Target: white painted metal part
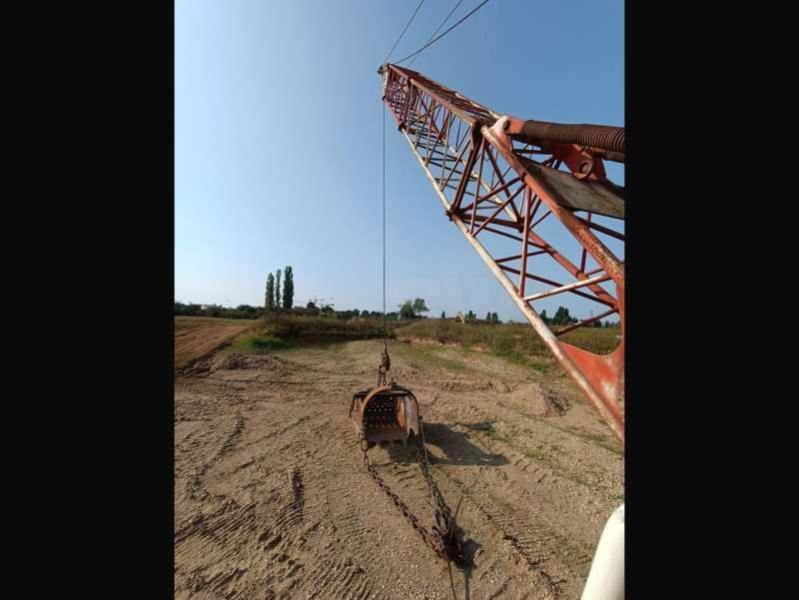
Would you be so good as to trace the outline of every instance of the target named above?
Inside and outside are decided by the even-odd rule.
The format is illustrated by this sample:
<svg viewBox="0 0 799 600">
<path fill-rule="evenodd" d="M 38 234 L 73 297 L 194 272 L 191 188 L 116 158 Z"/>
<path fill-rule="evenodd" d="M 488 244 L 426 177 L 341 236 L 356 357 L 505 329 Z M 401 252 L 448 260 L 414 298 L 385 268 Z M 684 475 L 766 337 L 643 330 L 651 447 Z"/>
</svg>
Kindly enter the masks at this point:
<svg viewBox="0 0 799 600">
<path fill-rule="evenodd" d="M 605 526 L 601 535 L 587 581 L 580 600 L 624 600 L 624 503 L 612 513 Z"/>
</svg>

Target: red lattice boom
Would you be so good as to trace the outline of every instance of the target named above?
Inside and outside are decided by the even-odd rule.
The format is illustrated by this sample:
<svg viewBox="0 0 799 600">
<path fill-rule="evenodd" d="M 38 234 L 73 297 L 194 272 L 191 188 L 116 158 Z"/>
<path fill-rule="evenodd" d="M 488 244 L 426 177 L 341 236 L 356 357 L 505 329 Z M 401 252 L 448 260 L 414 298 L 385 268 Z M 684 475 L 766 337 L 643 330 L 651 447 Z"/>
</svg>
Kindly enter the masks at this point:
<svg viewBox="0 0 799 600">
<path fill-rule="evenodd" d="M 623 402 L 625 319 L 624 304 L 624 264 L 608 246 L 623 243 L 624 190 L 607 179 L 603 160 L 625 161 L 624 129 L 592 125 L 564 125 L 523 120 L 499 114 L 411 70 L 388 64 L 379 70 L 384 80 L 384 101 L 438 195 L 450 220 L 455 223 L 568 373 L 623 444 L 625 439 Z M 575 294 L 598 305 L 599 314 L 554 331 L 540 317 L 533 303 L 562 293 Z M 621 331 L 619 346 L 609 355 L 597 355 L 560 340 L 561 335 L 614 314 L 619 316 Z M 544 261 L 554 261 L 562 274 L 557 280 L 543 272 Z M 565 229 L 564 235 L 543 239 L 544 228 L 556 225 Z M 514 254 L 497 253 L 502 243 L 505 249 L 510 241 L 516 246 Z M 543 291 L 531 290 L 545 283 Z"/>
</svg>

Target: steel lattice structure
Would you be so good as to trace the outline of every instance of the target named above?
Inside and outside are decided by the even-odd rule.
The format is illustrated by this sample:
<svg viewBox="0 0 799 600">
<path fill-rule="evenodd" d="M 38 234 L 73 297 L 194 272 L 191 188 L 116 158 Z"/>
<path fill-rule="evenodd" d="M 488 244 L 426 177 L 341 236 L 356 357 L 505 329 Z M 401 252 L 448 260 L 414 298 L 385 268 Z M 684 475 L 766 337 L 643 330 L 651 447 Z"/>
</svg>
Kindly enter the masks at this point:
<svg viewBox="0 0 799 600">
<path fill-rule="evenodd" d="M 383 79 L 383 99 L 439 197 L 447 215 L 474 248 L 550 350 L 624 445 L 624 350 L 625 344 L 624 263 L 608 246 L 623 243 L 624 189 L 608 181 L 603 160 L 625 162 L 624 128 L 589 125 L 565 125 L 523 120 L 497 113 L 411 70 L 387 63 L 378 70 Z M 562 293 L 574 294 L 598 304 L 602 313 L 553 331 L 534 308 L 534 302 Z M 598 355 L 560 340 L 561 335 L 613 314 L 619 315 L 621 330 L 619 346 L 609 355 Z M 548 226 L 558 222 L 574 247 L 573 258 L 561 235 L 556 241 L 543 239 L 541 228 L 549 217 Z M 563 275 L 557 280 L 541 274 L 544 260 L 553 261 Z M 516 245 L 516 254 L 506 255 L 496 249 L 510 240 Z M 544 284 L 549 287 L 531 294 L 532 286 Z"/>
</svg>

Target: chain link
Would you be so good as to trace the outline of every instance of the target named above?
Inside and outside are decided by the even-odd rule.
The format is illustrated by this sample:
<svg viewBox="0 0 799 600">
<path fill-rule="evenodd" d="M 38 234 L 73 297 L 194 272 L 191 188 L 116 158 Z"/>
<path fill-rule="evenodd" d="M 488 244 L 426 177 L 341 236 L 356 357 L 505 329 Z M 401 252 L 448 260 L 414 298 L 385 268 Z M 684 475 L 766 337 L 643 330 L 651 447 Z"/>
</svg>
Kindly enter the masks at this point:
<svg viewBox="0 0 799 600">
<path fill-rule="evenodd" d="M 387 376 L 391 366 L 390 357 L 388 353 L 387 341 L 384 339 L 384 351 L 381 356 L 381 363 L 378 369 L 378 374 L 377 385 L 378 387 L 387 385 L 388 381 Z"/>
<path fill-rule="evenodd" d="M 378 485 L 388 496 L 420 535 L 425 542 L 439 557 L 452 562 L 460 568 L 469 566 L 469 561 L 456 537 L 456 527 L 450 511 L 432 476 L 429 459 L 426 449 L 423 428 L 422 417 L 418 416 L 420 433 L 414 438 L 419 466 L 435 505 L 435 517 L 436 525 L 432 526 L 432 532 L 420 522 L 408 507 L 386 483 L 380 476 L 374 466 L 369 462 L 367 441 L 362 436 L 360 445 L 363 453 L 363 460 L 368 472 Z M 378 369 L 378 386 L 386 385 L 391 364 L 386 340 L 384 338 L 384 350 L 381 357 L 381 363 Z"/>
<path fill-rule="evenodd" d="M 433 479 L 422 433 L 415 440 L 419 465 L 435 504 L 435 519 L 436 523 L 431 530 L 424 526 L 408 507 L 386 483 L 380 476 L 375 468 L 369 461 L 367 448 L 365 443 L 361 444 L 364 464 L 373 479 L 395 504 L 426 543 L 439 557 L 453 562 L 456 566 L 461 567 L 467 566 L 468 560 L 455 536 L 455 525 L 448 507 L 436 484 Z M 420 417 L 420 430 L 422 426 Z"/>
</svg>

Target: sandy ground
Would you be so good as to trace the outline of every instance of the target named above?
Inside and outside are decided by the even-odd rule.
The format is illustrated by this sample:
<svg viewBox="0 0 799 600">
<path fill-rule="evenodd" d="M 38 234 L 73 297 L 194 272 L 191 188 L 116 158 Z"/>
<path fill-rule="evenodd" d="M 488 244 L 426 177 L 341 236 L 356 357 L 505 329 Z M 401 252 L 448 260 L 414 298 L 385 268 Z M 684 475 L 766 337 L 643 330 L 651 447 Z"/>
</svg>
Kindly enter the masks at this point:
<svg viewBox="0 0 799 600">
<path fill-rule="evenodd" d="M 175 342 L 175 351 L 174 360 L 176 368 L 181 368 L 195 360 L 212 352 L 220 346 L 234 338 L 243 331 L 251 326 L 251 322 L 242 320 L 235 322 L 220 320 L 221 324 L 212 319 L 200 319 L 184 318 L 178 322 L 176 319 Z"/>
<path fill-rule="evenodd" d="M 175 376 L 175 598 L 298 598 L 365 599 L 453 598 L 446 563 L 436 557 L 364 469 L 354 430 L 346 415 L 353 392 L 373 385 L 382 342 L 361 341 L 263 355 L 216 353 Z M 603 523 L 623 498 L 623 452 L 564 375 L 542 375 L 488 354 L 392 342 L 392 374 L 399 384 L 412 388 L 419 401 L 434 477 L 463 530 L 476 567 L 464 572 L 452 568 L 457 598 L 579 598 Z M 428 527 L 433 523 L 423 479 L 408 450 L 375 448 L 369 456 L 383 477 Z"/>
</svg>

